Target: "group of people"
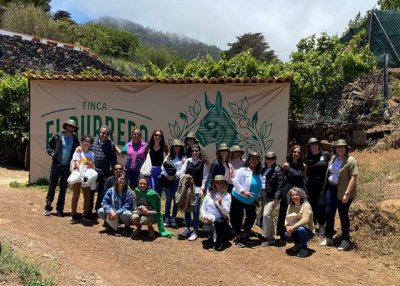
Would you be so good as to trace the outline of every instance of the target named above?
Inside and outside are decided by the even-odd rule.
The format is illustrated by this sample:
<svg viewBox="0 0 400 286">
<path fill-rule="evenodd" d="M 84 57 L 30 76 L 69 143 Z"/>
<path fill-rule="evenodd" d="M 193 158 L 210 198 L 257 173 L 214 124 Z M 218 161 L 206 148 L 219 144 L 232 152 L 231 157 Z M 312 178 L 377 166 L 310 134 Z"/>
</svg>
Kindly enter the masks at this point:
<svg viewBox="0 0 400 286">
<path fill-rule="evenodd" d="M 348 250 L 350 246 L 350 231 L 349 208 L 356 195 L 356 183 L 358 171 L 356 159 L 349 155 L 350 148 L 342 138 L 333 144 L 333 154 L 321 150 L 321 142 L 316 138 L 310 138 L 305 155 L 300 145 L 295 145 L 290 148 L 286 161 L 282 166 L 278 165 L 276 152 L 268 151 L 262 161 L 260 154 L 251 150 L 244 159 L 245 152 L 238 145 L 228 146 L 225 142 L 218 145 L 215 159 L 210 163 L 193 132 L 188 132 L 183 143 L 175 138 L 169 147 L 161 130 L 154 130 L 147 144 L 142 138 L 141 129 L 133 128 L 131 140 L 120 150 L 109 138 L 110 129 L 107 125 L 100 128 L 98 137 L 83 136 L 80 143 L 74 134 L 79 128 L 71 118 L 63 126 L 64 131 L 56 134 L 48 141 L 47 152 L 53 159 L 50 174 L 50 184 L 46 198 L 45 215 L 50 215 L 58 181 L 61 181 L 56 210 L 59 217 L 64 215 L 65 192 L 70 181 L 73 192 L 71 211 L 73 221 L 103 219 L 107 230 L 116 230 L 120 224 L 124 224 L 123 235 L 135 237 L 141 233 L 143 226 L 147 227 L 149 237 L 153 238 L 156 233 L 152 225 L 157 225 L 160 236 L 172 236 L 167 227 L 176 228 L 178 209 L 184 213 L 184 228 L 179 237 L 193 242 L 201 233 L 209 237 L 207 241 L 217 250 L 223 250 L 232 236 L 237 247 L 245 247 L 254 242 L 252 228 L 255 223 L 263 229 L 259 238 L 263 247 L 276 245 L 278 235 L 281 242 L 294 242 L 291 252 L 300 257 L 309 256 L 307 242 L 317 234 L 324 238 L 320 246 L 333 246 L 335 211 L 339 212 L 342 234 L 338 250 Z M 77 206 L 81 190 L 84 198 L 82 215 L 77 213 Z M 124 164 L 117 163 L 116 153 L 126 154 Z M 275 230 L 274 213 L 279 205 L 279 212 Z M 162 212 L 161 197 L 165 192 L 165 206 Z M 97 200 L 93 214 L 94 198 L 97 191 Z M 261 209 L 257 215 L 258 205 Z M 72 182 L 73 173 L 76 179 Z"/>
</svg>

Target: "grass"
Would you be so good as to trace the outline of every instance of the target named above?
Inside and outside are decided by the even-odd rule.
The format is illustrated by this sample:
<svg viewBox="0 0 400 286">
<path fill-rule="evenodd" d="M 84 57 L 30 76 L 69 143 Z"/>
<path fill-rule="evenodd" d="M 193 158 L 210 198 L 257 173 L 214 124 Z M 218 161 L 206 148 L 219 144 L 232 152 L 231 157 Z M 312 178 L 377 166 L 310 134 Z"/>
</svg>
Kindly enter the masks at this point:
<svg viewBox="0 0 400 286">
<path fill-rule="evenodd" d="M 352 239 L 356 247 L 356 251 L 364 257 L 373 258 L 373 261 L 377 262 L 378 267 L 386 268 L 399 275 L 400 271 L 400 184 L 400 150 L 391 149 L 384 151 L 369 151 L 357 152 L 351 155 L 357 158 L 359 169 L 359 173 L 357 186 L 358 194 L 356 199 L 352 205 L 350 211 L 350 222 Z"/>
<path fill-rule="evenodd" d="M 39 267 L 31 263 L 20 257 L 16 254 L 8 243 L 1 242 L 0 247 L 0 279 L 4 276 L 12 279 L 16 279 L 13 277 L 18 277 L 24 285 L 37 286 L 41 285 L 45 286 L 49 285 L 55 285 L 55 283 L 50 280 L 43 278 L 40 271 Z M 1 284 L 3 279 L 1 279 L 0 284 Z M 6 282 L 9 280 L 7 278 Z"/>
<path fill-rule="evenodd" d="M 9 183 L 9 187 L 12 188 L 14 188 L 21 189 L 26 187 L 26 185 L 27 184 L 23 183 L 17 181 L 13 181 Z"/>
</svg>

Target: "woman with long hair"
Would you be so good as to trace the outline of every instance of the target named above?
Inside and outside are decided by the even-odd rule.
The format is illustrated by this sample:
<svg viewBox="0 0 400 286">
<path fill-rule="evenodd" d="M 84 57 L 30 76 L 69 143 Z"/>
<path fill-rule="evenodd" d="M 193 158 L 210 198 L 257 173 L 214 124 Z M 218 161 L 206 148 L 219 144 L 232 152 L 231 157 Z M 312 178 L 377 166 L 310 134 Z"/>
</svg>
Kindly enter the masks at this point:
<svg viewBox="0 0 400 286">
<path fill-rule="evenodd" d="M 250 231 L 256 219 L 256 200 L 260 193 L 262 186 L 261 167 L 260 156 L 257 152 L 251 151 L 248 156 L 244 166 L 237 171 L 233 181 L 234 187 L 232 191 L 232 202 L 230 215 L 231 217 L 231 223 L 236 236 L 235 242 L 238 247 L 245 247 L 248 241 Z M 245 219 L 243 224 L 244 213 L 245 211 Z M 243 233 L 242 230 L 242 225 L 243 227 Z"/>
<path fill-rule="evenodd" d="M 211 182 L 213 178 L 215 178 L 216 175 L 220 175 L 224 176 L 227 181 L 228 182 L 232 177 L 233 172 L 232 167 L 232 166 L 229 162 L 229 158 L 230 150 L 229 146 L 225 143 L 218 144 L 218 148 L 216 153 L 217 157 L 211 164 L 206 184 L 206 191 L 209 191 L 211 187 Z"/>
</svg>

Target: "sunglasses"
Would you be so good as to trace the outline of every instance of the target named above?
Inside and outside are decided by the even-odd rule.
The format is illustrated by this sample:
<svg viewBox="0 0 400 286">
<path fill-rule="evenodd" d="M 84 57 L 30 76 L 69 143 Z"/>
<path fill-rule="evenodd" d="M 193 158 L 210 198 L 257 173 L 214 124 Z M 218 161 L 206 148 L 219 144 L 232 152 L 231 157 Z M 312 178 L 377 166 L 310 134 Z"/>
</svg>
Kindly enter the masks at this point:
<svg viewBox="0 0 400 286">
<path fill-rule="evenodd" d="M 124 169 L 122 168 L 115 168 L 115 171 L 122 171 Z"/>
<path fill-rule="evenodd" d="M 264 158 L 267 160 L 274 160 L 276 158 Z"/>
<path fill-rule="evenodd" d="M 107 132 L 101 132 L 102 135 L 109 135 L 109 133 Z"/>
<path fill-rule="evenodd" d="M 154 137 L 162 137 L 162 135 L 160 134 L 154 134 Z"/>
<path fill-rule="evenodd" d="M 222 181 L 216 181 L 213 183 L 218 184 L 226 184 Z"/>
<path fill-rule="evenodd" d="M 192 137 L 188 137 L 190 138 L 187 138 L 187 140 L 194 140 L 196 139 Z"/>
<path fill-rule="evenodd" d="M 142 134 L 137 133 L 133 133 L 132 136 L 140 136 Z"/>
<path fill-rule="evenodd" d="M 201 151 L 198 150 L 192 150 L 193 153 L 197 153 Z"/>
</svg>

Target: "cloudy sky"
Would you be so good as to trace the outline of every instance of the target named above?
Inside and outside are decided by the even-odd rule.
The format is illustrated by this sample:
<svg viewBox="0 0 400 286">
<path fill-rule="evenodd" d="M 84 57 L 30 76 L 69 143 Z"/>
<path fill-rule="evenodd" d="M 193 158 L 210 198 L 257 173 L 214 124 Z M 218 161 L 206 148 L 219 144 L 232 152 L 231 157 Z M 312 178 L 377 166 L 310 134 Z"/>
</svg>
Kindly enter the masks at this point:
<svg viewBox="0 0 400 286">
<path fill-rule="evenodd" d="M 363 15 L 375 6 L 378 0 L 279 0 L 275 1 L 261 0 L 112 0 L 51 0 L 52 11 L 65 10 L 71 13 L 73 19 L 79 23 L 105 16 L 127 19 L 153 29 L 181 34 L 201 41 L 208 44 L 213 44 L 224 50 L 228 48 L 227 43 L 235 42 L 236 37 L 250 32 L 255 33 L 260 31 L 281 60 L 288 60 L 290 53 L 296 50 L 296 45 L 300 39 L 316 34 L 326 32 L 331 35 L 341 35 L 345 30 L 349 21 L 359 12 Z"/>
</svg>

